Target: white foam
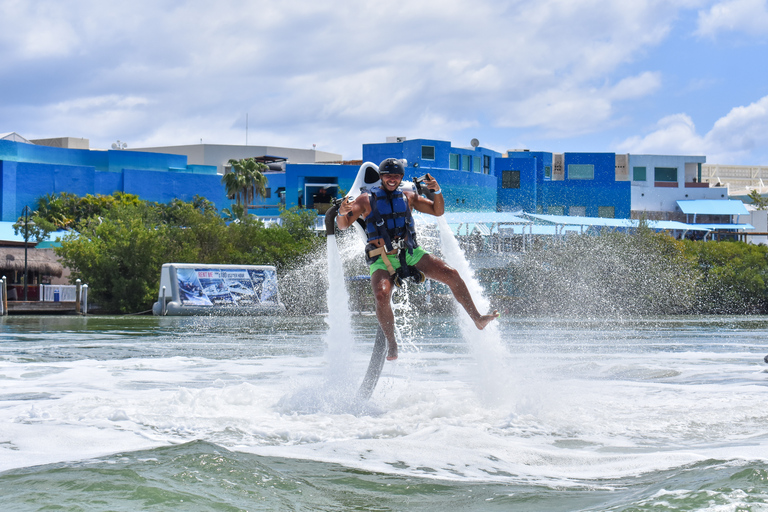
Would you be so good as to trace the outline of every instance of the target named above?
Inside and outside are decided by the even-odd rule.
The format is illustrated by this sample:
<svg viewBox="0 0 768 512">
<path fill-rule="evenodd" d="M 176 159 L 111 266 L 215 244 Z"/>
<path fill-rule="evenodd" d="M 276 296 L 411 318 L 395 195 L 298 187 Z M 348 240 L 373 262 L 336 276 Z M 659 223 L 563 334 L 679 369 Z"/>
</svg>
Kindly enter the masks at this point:
<svg viewBox="0 0 768 512">
<path fill-rule="evenodd" d="M 710 458 L 742 458 L 768 460 L 768 405 L 764 399 L 766 374 L 750 364 L 753 354 L 682 353 L 622 354 L 514 353 L 518 378 L 515 388 L 502 388 L 493 404 L 478 400 L 473 380 L 476 370 L 475 358 L 436 352 L 409 353 L 397 371 L 387 370 L 368 410 L 333 398 L 331 390 L 318 386 L 316 394 L 300 392 L 323 380 L 328 363 L 324 357 L 282 356 L 251 360 L 187 358 L 183 357 L 105 361 L 88 360 L 51 363 L 0 363 L 4 399 L 0 404 L 0 469 L 94 457 L 106 454 L 202 439 L 235 449 L 266 455 L 286 456 L 336 462 L 365 470 L 465 480 L 535 481 L 577 486 L 577 479 L 609 479 L 669 468 Z M 354 352 L 350 365 L 363 371 L 368 354 Z M 295 403 L 286 403 L 286 396 L 297 397 Z"/>
</svg>

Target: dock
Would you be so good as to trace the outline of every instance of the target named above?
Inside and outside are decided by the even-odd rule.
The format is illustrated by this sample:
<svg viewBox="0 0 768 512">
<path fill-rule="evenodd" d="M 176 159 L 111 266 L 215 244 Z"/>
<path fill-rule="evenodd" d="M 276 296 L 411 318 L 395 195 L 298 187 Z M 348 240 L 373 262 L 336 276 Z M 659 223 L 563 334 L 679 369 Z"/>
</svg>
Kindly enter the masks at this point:
<svg viewBox="0 0 768 512">
<path fill-rule="evenodd" d="M 7 307 L 6 314 L 11 315 L 29 315 L 52 314 L 82 314 L 81 311 L 80 303 L 75 301 L 56 302 L 40 301 L 7 301 Z"/>
<path fill-rule="evenodd" d="M 88 284 L 82 284 L 78 278 L 75 285 L 40 285 L 40 299 L 31 301 L 27 300 L 15 300 L 16 294 L 9 298 L 7 283 L 3 277 L 0 281 L 0 315 L 40 315 L 44 314 L 57 315 L 75 314 L 80 315 L 86 315 L 88 310 Z"/>
</svg>

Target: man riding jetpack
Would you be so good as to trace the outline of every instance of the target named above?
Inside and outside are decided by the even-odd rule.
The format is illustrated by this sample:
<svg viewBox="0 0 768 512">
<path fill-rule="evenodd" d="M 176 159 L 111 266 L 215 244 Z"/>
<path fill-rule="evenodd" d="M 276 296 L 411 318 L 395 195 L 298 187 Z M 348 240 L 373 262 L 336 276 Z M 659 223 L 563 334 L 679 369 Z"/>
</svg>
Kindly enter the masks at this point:
<svg viewBox="0 0 768 512">
<path fill-rule="evenodd" d="M 439 258 L 429 253 L 417 244 L 412 209 L 435 216 L 441 216 L 444 212 L 444 202 L 440 186 L 429 173 L 416 181 L 420 191 L 430 198 L 401 186 L 404 175 L 404 166 L 400 160 L 390 158 L 383 161 L 379 166 L 380 185 L 350 201 L 346 197 L 338 208 L 336 223 L 340 229 L 347 229 L 360 218 L 364 219 L 367 241 L 366 252 L 376 304 L 376 315 L 387 340 L 388 350 L 387 360 L 397 360 L 394 316 L 391 305 L 392 283 L 400 287 L 404 279 L 410 277 L 415 283 L 422 283 L 427 278 L 446 284 L 478 328 L 482 329 L 491 321 L 498 317 L 497 310 L 488 315 L 481 315 L 475 305 L 465 283 L 458 272 Z"/>
</svg>

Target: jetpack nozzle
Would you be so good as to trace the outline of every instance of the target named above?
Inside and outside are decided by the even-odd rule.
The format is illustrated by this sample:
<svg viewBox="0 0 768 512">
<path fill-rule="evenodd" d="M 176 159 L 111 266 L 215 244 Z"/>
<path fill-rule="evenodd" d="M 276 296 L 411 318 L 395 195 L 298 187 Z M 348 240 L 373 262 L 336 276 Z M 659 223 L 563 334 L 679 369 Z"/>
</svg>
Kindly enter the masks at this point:
<svg viewBox="0 0 768 512">
<path fill-rule="evenodd" d="M 337 214 L 339 207 L 341 204 L 341 199 L 334 199 L 330 208 L 326 211 L 325 218 L 325 224 L 326 236 L 333 235 L 335 234 L 335 218 Z"/>
</svg>

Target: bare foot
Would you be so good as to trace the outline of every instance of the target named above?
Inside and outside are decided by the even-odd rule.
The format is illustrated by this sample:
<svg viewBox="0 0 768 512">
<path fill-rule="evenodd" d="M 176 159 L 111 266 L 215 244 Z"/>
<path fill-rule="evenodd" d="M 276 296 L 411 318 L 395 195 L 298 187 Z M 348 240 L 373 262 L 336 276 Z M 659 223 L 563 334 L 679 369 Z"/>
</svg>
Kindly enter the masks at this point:
<svg viewBox="0 0 768 512">
<path fill-rule="evenodd" d="M 391 344 L 388 340 L 388 353 L 386 359 L 389 361 L 393 361 L 397 359 L 398 357 L 398 347 L 396 342 L 391 342 Z"/>
<path fill-rule="evenodd" d="M 482 316 L 475 320 L 476 325 L 479 330 L 483 330 L 485 326 L 486 326 L 492 321 L 500 317 L 498 310 L 494 310 L 491 314 Z"/>
</svg>

